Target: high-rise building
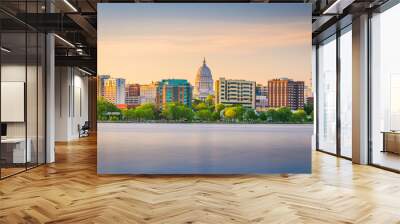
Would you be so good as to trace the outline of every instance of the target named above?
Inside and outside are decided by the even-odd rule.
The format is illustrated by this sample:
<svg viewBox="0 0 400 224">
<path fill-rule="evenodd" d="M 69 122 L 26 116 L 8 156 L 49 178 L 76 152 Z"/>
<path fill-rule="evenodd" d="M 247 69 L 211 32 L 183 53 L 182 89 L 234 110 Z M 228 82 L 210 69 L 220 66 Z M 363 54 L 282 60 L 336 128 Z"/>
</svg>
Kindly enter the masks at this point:
<svg viewBox="0 0 400 224">
<path fill-rule="evenodd" d="M 257 84 L 256 87 L 256 110 L 259 111 L 266 111 L 268 108 L 268 87 L 261 84 Z"/>
<path fill-rule="evenodd" d="M 121 78 L 116 78 L 117 93 L 116 100 L 116 104 L 124 104 L 125 102 L 125 83 L 126 83 L 125 79 Z"/>
<path fill-rule="evenodd" d="M 104 80 L 104 92 L 103 97 L 108 101 L 114 104 L 125 104 L 125 79 L 121 78 L 109 78 Z"/>
<path fill-rule="evenodd" d="M 304 81 L 294 81 L 290 79 L 286 78 L 281 78 L 279 79 L 275 79 L 268 81 L 268 101 L 269 107 L 277 108 L 282 107 L 287 107 L 293 110 L 300 109 L 304 108 Z"/>
<path fill-rule="evenodd" d="M 220 103 L 226 105 L 241 105 L 244 107 L 256 109 L 255 101 L 256 103 L 256 84 L 254 81 L 238 80 L 221 78 L 215 82 L 216 95 L 215 100 L 218 105 Z"/>
<path fill-rule="evenodd" d="M 305 82 L 304 90 L 304 94 L 305 100 L 310 97 L 313 97 L 313 92 L 312 79 L 310 78 L 307 82 L 306 84 Z"/>
<path fill-rule="evenodd" d="M 116 81 L 117 80 L 109 78 L 111 79 L 105 79 L 104 82 L 104 88 L 102 96 L 108 101 L 115 104 L 116 102 Z"/>
<path fill-rule="evenodd" d="M 164 79 L 159 83 L 158 90 L 158 97 L 157 102 L 160 106 L 164 106 L 167 103 L 173 102 L 177 102 L 188 106 L 191 106 L 192 96 L 192 87 L 188 81 L 183 79 Z"/>
<path fill-rule="evenodd" d="M 140 104 L 140 84 L 127 84 L 125 90 L 125 103 L 126 103 L 128 107 L 132 107 L 136 106 Z"/>
<path fill-rule="evenodd" d="M 144 104 L 149 103 L 156 104 L 157 102 L 157 89 L 159 85 L 159 82 L 152 82 L 152 83 L 140 86 L 140 104 Z"/>
<path fill-rule="evenodd" d="M 314 104 L 314 97 L 312 96 L 310 97 L 306 97 L 306 102 L 305 103 L 310 105 L 313 106 Z"/>
<path fill-rule="evenodd" d="M 263 85 L 261 84 L 257 84 L 256 87 L 256 96 L 268 96 L 268 86 Z"/>
<path fill-rule="evenodd" d="M 104 96 L 105 82 L 106 80 L 110 78 L 110 76 L 108 75 L 99 75 L 97 78 L 97 95 L 98 97 L 102 97 Z"/>
<path fill-rule="evenodd" d="M 196 74 L 194 90 L 194 97 L 197 99 L 204 100 L 206 99 L 208 95 L 212 95 L 214 94 L 213 85 L 213 80 L 211 71 L 207 65 L 206 66 L 206 61 L 204 58 L 203 63 L 203 65 L 199 68 L 197 74 Z"/>
<path fill-rule="evenodd" d="M 256 111 L 266 111 L 268 108 L 268 97 L 264 95 L 256 95 Z"/>
</svg>

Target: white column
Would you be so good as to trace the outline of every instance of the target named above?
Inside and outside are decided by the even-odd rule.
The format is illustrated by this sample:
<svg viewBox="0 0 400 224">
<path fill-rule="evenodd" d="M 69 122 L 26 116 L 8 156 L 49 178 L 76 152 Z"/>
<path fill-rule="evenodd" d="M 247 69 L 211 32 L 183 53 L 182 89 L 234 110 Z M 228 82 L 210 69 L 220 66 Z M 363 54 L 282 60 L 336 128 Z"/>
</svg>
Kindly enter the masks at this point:
<svg viewBox="0 0 400 224">
<path fill-rule="evenodd" d="M 354 163 L 361 164 L 368 164 L 368 15 L 365 14 L 353 19 L 352 30 L 352 76 L 352 94 L 353 96 L 352 105 L 352 159 Z"/>
<path fill-rule="evenodd" d="M 55 141 L 68 141 L 72 139 L 70 135 L 71 131 L 72 103 L 72 80 L 73 79 L 72 74 L 72 68 L 63 66 L 58 66 L 55 70 L 56 75 L 55 80 L 56 85 L 55 92 Z"/>
<path fill-rule="evenodd" d="M 55 147 L 54 143 L 55 127 L 55 43 L 53 34 L 47 34 L 46 39 L 46 61 L 47 65 L 46 70 L 46 126 L 46 163 L 51 163 L 55 161 Z"/>
</svg>

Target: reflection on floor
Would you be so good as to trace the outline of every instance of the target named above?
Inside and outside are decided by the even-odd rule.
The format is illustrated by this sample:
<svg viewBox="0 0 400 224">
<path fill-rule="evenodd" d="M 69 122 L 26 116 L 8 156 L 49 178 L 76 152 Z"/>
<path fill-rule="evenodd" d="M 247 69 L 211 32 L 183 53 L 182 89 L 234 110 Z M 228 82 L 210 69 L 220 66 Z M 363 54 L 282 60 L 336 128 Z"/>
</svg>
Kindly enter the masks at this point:
<svg viewBox="0 0 400 224">
<path fill-rule="evenodd" d="M 79 141 L 57 145 L 56 163 L 39 167 L 18 175 L 0 181 L 0 223 L 386 223 L 399 223 L 400 218 L 400 192 L 400 175 L 370 166 L 354 165 L 349 161 L 318 152 L 313 152 L 312 175 L 223 175 L 203 176 L 189 175 L 149 175 L 135 176 L 123 175 L 99 176 L 96 172 L 96 138 L 84 138 Z"/>
<path fill-rule="evenodd" d="M 35 163 L 27 163 L 26 165 L 24 164 L 7 164 L 9 165 L 2 164 L 3 167 L 2 167 L 0 171 L 1 175 L 1 178 L 5 178 L 12 175 L 25 171 L 27 169 L 29 169 L 37 166 L 37 164 Z"/>
<path fill-rule="evenodd" d="M 21 172 L 25 170 L 25 167 L 22 168 L 18 167 L 16 168 L 1 168 L 1 177 L 3 178 L 17 173 Z"/>
<path fill-rule="evenodd" d="M 395 153 L 387 152 L 375 151 L 372 158 L 373 158 L 373 163 L 378 165 L 386 167 L 397 170 L 400 170 L 400 155 Z"/>
</svg>

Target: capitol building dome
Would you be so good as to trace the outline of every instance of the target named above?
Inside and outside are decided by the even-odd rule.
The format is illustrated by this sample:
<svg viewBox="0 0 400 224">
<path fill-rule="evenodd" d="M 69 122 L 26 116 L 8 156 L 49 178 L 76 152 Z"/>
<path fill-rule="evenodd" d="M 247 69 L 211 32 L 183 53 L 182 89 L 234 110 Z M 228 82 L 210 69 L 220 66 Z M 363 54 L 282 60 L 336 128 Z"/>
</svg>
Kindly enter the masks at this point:
<svg viewBox="0 0 400 224">
<path fill-rule="evenodd" d="M 203 63 L 203 65 L 199 68 L 197 74 L 196 73 L 194 92 L 194 98 L 196 98 L 202 100 L 206 99 L 207 95 L 211 95 L 214 93 L 213 88 L 213 82 L 211 70 L 209 68 L 206 64 L 206 60 L 204 58 Z"/>
</svg>

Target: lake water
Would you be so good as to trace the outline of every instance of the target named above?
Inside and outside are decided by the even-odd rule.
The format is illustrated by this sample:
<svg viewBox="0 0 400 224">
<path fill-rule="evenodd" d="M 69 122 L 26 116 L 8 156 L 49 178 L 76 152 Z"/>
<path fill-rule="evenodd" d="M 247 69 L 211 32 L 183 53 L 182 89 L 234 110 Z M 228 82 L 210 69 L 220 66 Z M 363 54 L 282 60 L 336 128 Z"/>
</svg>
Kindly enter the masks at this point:
<svg viewBox="0 0 400 224">
<path fill-rule="evenodd" d="M 282 173 L 311 173 L 311 137 L 313 129 L 312 125 L 258 124 L 172 124 L 122 123 L 98 123 L 98 174 L 233 174 Z"/>
</svg>

